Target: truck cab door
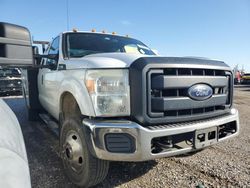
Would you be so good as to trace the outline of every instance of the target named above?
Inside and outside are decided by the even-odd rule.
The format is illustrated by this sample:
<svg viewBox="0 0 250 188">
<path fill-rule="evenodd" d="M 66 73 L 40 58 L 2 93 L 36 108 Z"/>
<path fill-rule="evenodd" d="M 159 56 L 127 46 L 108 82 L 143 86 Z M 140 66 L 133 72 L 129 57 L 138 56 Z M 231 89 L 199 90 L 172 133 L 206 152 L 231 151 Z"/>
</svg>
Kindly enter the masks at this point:
<svg viewBox="0 0 250 188">
<path fill-rule="evenodd" d="M 42 64 L 47 66 L 45 69 L 44 67 L 39 69 L 38 78 L 38 83 L 39 99 L 41 104 L 47 111 L 53 115 L 56 115 L 57 104 L 56 106 L 55 101 L 57 101 L 58 94 L 57 73 L 57 69 L 59 53 L 59 37 L 56 37 L 52 42 L 47 51 L 48 56 L 49 55 L 55 55 L 53 59 L 45 58 L 42 60 Z"/>
</svg>

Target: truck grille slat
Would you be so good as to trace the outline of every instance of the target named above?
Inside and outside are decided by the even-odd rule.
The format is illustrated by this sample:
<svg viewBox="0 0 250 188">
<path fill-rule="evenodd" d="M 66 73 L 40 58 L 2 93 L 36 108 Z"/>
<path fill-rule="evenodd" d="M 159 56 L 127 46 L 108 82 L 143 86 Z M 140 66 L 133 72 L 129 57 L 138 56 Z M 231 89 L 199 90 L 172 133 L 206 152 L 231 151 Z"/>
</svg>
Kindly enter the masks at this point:
<svg viewBox="0 0 250 188">
<path fill-rule="evenodd" d="M 211 106 L 203 108 L 188 109 L 184 110 L 168 110 L 164 111 L 164 116 L 169 117 L 173 117 L 193 115 L 202 114 L 212 112 L 219 110 L 224 110 L 225 108 L 226 107 L 222 105 L 220 106 Z"/>
<path fill-rule="evenodd" d="M 223 95 L 215 95 L 209 99 L 202 101 L 197 101 L 193 100 L 188 97 L 153 97 L 151 98 L 152 110 L 155 111 L 164 111 L 168 110 L 185 109 L 190 109 L 190 107 L 195 108 L 206 107 L 225 104 L 227 99 L 227 95 L 225 94 L 221 94 Z M 191 106 L 189 105 L 192 104 Z"/>
<path fill-rule="evenodd" d="M 186 68 L 165 68 L 164 70 L 163 68 L 164 74 L 165 75 L 174 75 L 178 76 L 182 75 L 199 76 L 225 76 L 225 71 L 221 70 L 206 69 Z"/>
<path fill-rule="evenodd" d="M 227 85 L 228 80 L 226 76 L 181 76 L 175 76 L 157 75 L 152 75 L 151 85 L 151 89 L 173 89 L 177 88 L 179 89 L 188 88 L 195 84 L 198 80 L 201 83 L 206 83 L 214 87 L 218 87 L 216 88 L 222 87 Z"/>
</svg>

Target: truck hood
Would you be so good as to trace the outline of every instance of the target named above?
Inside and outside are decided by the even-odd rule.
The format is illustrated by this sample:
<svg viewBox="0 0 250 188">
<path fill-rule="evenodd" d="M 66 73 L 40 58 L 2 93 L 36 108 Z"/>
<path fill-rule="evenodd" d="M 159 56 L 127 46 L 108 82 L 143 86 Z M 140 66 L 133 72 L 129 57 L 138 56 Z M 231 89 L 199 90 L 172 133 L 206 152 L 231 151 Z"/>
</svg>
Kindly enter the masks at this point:
<svg viewBox="0 0 250 188">
<path fill-rule="evenodd" d="M 143 58 L 146 63 L 159 63 L 174 64 L 179 67 L 182 66 L 188 67 L 191 65 L 200 66 L 204 66 L 208 68 L 224 68 L 228 69 L 229 67 L 224 62 L 220 61 L 197 57 L 167 57 L 155 55 L 131 54 L 133 53 L 122 53 L 118 52 L 120 53 L 103 53 L 88 55 L 81 58 L 71 58 L 70 60 L 66 60 L 65 62 L 67 69 L 92 68 L 126 68 L 130 67 L 130 65 L 138 59 Z"/>
<path fill-rule="evenodd" d="M 141 57 L 152 57 L 150 56 L 141 54 L 119 53 L 101 53 L 89 55 L 85 56 L 81 58 L 71 58 L 70 60 L 66 60 L 65 62 L 67 67 L 67 69 L 89 68 L 126 68 L 130 66 L 135 60 Z"/>
</svg>

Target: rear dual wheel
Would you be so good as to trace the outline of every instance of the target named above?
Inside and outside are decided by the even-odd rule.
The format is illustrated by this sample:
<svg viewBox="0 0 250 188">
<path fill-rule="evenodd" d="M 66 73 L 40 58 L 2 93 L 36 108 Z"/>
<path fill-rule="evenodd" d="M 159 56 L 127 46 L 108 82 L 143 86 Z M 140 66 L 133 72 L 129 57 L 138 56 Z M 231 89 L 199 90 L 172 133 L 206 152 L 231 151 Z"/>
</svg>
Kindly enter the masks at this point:
<svg viewBox="0 0 250 188">
<path fill-rule="evenodd" d="M 84 127 L 78 119 L 72 117 L 65 120 L 61 128 L 60 135 L 60 148 L 64 169 L 66 174 L 73 183 L 79 186 L 84 187 L 88 187 L 93 186 L 99 183 L 104 180 L 108 172 L 109 166 L 109 162 L 95 158 L 90 152 L 86 140 L 86 133 Z"/>
</svg>

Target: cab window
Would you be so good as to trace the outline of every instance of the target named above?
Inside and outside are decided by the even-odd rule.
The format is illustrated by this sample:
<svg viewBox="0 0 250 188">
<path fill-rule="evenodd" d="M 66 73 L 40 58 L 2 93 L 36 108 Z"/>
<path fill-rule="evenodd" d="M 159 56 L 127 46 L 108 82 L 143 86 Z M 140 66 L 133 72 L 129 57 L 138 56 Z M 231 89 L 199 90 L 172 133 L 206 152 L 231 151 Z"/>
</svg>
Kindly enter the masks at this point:
<svg viewBox="0 0 250 188">
<path fill-rule="evenodd" d="M 59 55 L 59 37 L 56 37 L 53 41 L 49 49 L 48 54 L 55 55 Z M 46 65 L 53 64 L 57 64 L 57 60 L 51 59 L 47 59 L 46 64 Z"/>
</svg>

